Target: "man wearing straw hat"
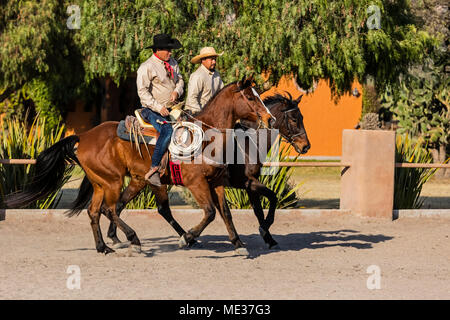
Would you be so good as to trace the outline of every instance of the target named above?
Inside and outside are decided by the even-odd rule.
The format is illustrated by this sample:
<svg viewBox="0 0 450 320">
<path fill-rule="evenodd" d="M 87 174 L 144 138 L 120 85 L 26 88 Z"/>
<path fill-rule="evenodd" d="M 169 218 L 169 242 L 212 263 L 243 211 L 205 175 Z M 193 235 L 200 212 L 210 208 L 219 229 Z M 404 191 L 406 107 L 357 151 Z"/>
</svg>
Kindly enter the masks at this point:
<svg viewBox="0 0 450 320">
<path fill-rule="evenodd" d="M 200 54 L 191 59 L 192 63 L 196 64 L 200 63 L 199 67 L 195 72 L 191 74 L 189 82 L 185 110 L 189 110 L 194 113 L 200 111 L 217 91 L 223 88 L 224 85 L 219 74 L 215 69 L 217 57 L 222 55 L 224 53 L 217 53 L 213 47 L 205 47 L 200 50 Z"/>
<path fill-rule="evenodd" d="M 182 44 L 176 39 L 172 38 L 166 34 L 159 34 L 154 36 L 152 46 L 146 47 L 153 49 L 153 55 L 143 63 L 142 63 L 137 72 L 137 84 L 138 94 L 143 108 L 141 114 L 160 134 L 157 140 L 153 154 L 151 167 L 145 177 L 152 185 L 161 186 L 160 178 L 158 170 L 162 158 L 169 145 L 173 130 L 169 120 L 169 111 L 167 107 L 172 104 L 176 103 L 177 99 L 183 94 L 183 89 L 184 83 L 176 60 L 171 57 L 172 50 L 180 48 Z"/>
</svg>

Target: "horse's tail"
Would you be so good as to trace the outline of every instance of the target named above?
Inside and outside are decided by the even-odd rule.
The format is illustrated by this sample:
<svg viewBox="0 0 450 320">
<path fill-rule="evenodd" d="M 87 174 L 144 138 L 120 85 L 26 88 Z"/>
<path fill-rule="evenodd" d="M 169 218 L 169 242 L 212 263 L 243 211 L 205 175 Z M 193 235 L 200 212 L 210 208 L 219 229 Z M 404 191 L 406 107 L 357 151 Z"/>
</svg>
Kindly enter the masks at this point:
<svg viewBox="0 0 450 320">
<path fill-rule="evenodd" d="M 75 154 L 75 145 L 80 141 L 78 136 L 72 135 L 61 140 L 47 149 L 40 153 L 36 160 L 35 169 L 31 182 L 25 185 L 23 190 L 19 192 L 13 193 L 7 196 L 4 203 L 10 208 L 15 208 L 24 207 L 36 201 L 47 197 L 61 188 L 65 181 L 65 177 L 71 173 L 74 167 L 73 164 L 79 162 Z M 69 163 L 72 165 L 65 166 Z"/>
<path fill-rule="evenodd" d="M 72 217 L 76 215 L 79 215 L 83 209 L 87 206 L 91 199 L 93 194 L 93 187 L 91 183 L 88 179 L 87 176 L 85 176 L 80 186 L 78 195 L 76 199 L 72 204 L 72 208 L 68 211 L 67 210 L 66 214 L 68 217 Z"/>
</svg>

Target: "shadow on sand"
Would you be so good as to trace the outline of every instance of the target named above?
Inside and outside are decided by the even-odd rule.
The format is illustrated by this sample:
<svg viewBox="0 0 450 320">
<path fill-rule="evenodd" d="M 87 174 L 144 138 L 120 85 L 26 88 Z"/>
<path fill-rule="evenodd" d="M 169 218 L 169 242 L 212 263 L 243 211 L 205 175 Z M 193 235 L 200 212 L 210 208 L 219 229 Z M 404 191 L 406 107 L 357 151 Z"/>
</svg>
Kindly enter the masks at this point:
<svg viewBox="0 0 450 320">
<path fill-rule="evenodd" d="M 330 247 L 344 247 L 358 249 L 372 249 L 374 244 L 391 240 L 393 237 L 379 234 L 371 235 L 362 234 L 354 230 L 337 230 L 335 231 L 322 231 L 306 233 L 293 233 L 285 235 L 273 235 L 274 239 L 278 242 L 280 249 L 276 250 L 271 250 L 267 249 L 259 234 L 241 235 L 240 238 L 245 244 L 250 254 L 249 258 L 256 258 L 260 256 L 282 251 L 300 251 L 304 249 L 318 249 Z M 228 236 L 222 235 L 205 235 L 198 238 L 201 245 L 189 250 L 202 250 L 213 251 L 217 253 L 234 252 L 234 248 L 229 241 Z M 178 237 L 173 236 L 154 238 L 142 239 L 143 246 L 151 246 L 155 254 L 162 252 L 169 252 L 178 250 Z M 215 259 L 228 258 L 231 256 L 215 256 L 200 256 L 197 258 L 211 258 Z"/>
</svg>

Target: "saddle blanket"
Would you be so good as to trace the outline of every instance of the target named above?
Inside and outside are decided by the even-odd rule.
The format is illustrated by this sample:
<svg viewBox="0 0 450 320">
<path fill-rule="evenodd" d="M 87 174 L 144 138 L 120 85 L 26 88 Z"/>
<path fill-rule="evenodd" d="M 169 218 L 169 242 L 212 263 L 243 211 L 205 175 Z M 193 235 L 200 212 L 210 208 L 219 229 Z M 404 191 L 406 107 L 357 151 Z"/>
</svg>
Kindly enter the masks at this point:
<svg viewBox="0 0 450 320">
<path fill-rule="evenodd" d="M 122 139 L 128 141 L 135 142 L 135 138 L 133 134 L 129 135 L 131 134 L 127 131 L 125 124 L 125 120 L 121 120 L 123 121 L 120 121 L 117 129 L 117 135 Z M 138 142 L 140 143 L 144 143 L 154 145 L 156 144 L 157 137 L 147 136 L 140 136 L 139 134 L 138 138 Z"/>
</svg>

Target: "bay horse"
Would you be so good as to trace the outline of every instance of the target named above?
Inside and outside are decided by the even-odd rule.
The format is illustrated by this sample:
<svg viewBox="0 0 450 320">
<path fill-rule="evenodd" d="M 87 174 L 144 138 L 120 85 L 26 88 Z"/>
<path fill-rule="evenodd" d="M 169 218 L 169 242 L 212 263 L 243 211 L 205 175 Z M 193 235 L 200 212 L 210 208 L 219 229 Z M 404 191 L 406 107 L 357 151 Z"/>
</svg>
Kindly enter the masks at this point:
<svg viewBox="0 0 450 320">
<path fill-rule="evenodd" d="M 40 153 L 36 160 L 35 174 L 24 190 L 7 196 L 5 203 L 10 208 L 22 207 L 43 198 L 60 189 L 64 177 L 71 172 L 75 163 L 79 164 L 85 172 L 85 178 L 80 187 L 80 191 L 69 216 L 77 215 L 90 202 L 87 212 L 90 218 L 97 252 L 108 254 L 115 251 L 105 244 L 99 224 L 100 215 L 104 214 L 109 220 L 119 227 L 136 251 L 140 251 L 141 244 L 136 232 L 123 221 L 117 213 L 148 184 L 144 177 L 150 166 L 154 146 L 139 145 L 140 153 L 132 143 L 120 139 L 117 135 L 118 122 L 107 121 L 81 134 L 67 137 Z M 230 239 L 239 254 L 248 254 L 234 227 L 230 214 L 226 212 L 226 205 L 223 176 L 224 167 L 203 163 L 199 164 L 182 162 L 181 169 L 184 185 L 189 189 L 204 212 L 204 216 L 200 223 L 187 232 L 173 219 L 168 201 L 167 184 L 172 184 L 171 178 L 167 171 L 161 177 L 162 187 L 150 186 L 156 197 L 158 211 L 180 235 L 182 242 L 192 244 L 210 222 L 214 219 L 217 208 L 226 225 Z M 251 79 L 243 79 L 226 86 L 211 99 L 201 112 L 195 115 L 195 120 L 202 123 L 203 129 L 212 127 L 221 130 L 233 128 L 237 120 L 261 121 L 265 126 L 270 126 L 275 120 L 253 88 Z M 132 177 L 128 186 L 121 194 L 125 175 Z M 150 152 L 145 152 L 147 146 Z"/>
<path fill-rule="evenodd" d="M 249 162 L 249 148 L 241 149 L 236 145 L 238 141 L 234 140 L 235 145 L 233 149 L 235 153 L 235 160 L 238 152 L 245 152 L 244 158 L 246 163 L 242 164 L 232 163 L 227 165 L 228 175 L 225 186 L 240 189 L 244 189 L 248 193 L 249 199 L 259 224 L 259 231 L 264 241 L 267 245 L 269 249 L 276 248 L 278 244 L 273 238 L 269 230 L 270 226 L 273 224 L 278 200 L 276 194 L 259 181 L 259 178 L 262 166 L 260 159 L 254 164 Z M 282 96 L 278 94 L 264 99 L 264 103 L 269 109 L 271 113 L 276 119 L 273 125 L 273 129 L 278 129 L 280 135 L 293 146 L 297 153 L 302 154 L 306 153 L 311 147 L 303 122 L 303 116 L 298 105 L 300 103 L 302 96 L 294 100 L 288 92 L 289 98 Z M 246 120 L 242 120 L 236 124 L 234 129 L 242 129 L 246 130 L 250 128 L 255 129 L 259 127 L 259 123 Z M 108 237 L 112 239 L 115 244 L 121 242 L 117 237 L 115 224 L 111 222 L 109 228 Z M 269 131 L 265 141 L 256 140 L 257 148 L 260 151 L 259 144 L 264 143 L 267 145 L 263 150 L 269 150 L 271 145 L 272 137 L 273 132 Z M 267 216 L 264 220 L 264 213 L 261 204 L 261 196 L 265 196 L 270 202 Z M 127 204 L 122 203 L 122 208 Z"/>
</svg>

